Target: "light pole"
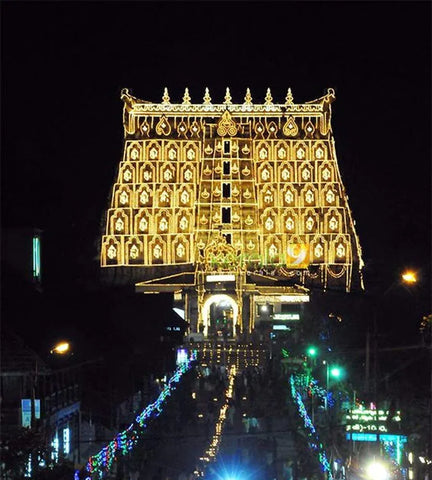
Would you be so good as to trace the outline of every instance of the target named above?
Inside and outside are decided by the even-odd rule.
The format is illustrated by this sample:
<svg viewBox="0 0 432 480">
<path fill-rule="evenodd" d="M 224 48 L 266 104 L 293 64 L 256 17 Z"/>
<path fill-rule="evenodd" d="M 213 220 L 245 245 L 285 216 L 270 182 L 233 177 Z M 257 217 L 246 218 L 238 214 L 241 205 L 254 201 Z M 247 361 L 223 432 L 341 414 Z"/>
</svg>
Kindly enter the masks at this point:
<svg viewBox="0 0 432 480">
<path fill-rule="evenodd" d="M 343 372 L 342 368 L 336 365 L 331 366 L 326 360 L 322 361 L 326 364 L 326 387 L 325 406 L 325 410 L 329 409 L 328 408 L 328 394 L 329 390 L 330 376 L 335 379 L 340 379 L 342 376 Z"/>
</svg>

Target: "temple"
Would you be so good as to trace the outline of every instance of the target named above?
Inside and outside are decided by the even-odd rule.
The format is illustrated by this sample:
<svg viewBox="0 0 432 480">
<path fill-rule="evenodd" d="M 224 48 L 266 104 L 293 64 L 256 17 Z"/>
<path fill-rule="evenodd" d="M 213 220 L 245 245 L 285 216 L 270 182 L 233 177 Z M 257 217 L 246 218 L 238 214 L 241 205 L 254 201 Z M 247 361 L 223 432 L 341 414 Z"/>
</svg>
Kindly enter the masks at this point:
<svg viewBox="0 0 432 480">
<path fill-rule="evenodd" d="M 327 94 L 313 101 L 296 104 L 290 88 L 283 103 L 275 103 L 269 88 L 262 103 L 255 103 L 248 88 L 243 103 L 234 103 L 228 87 L 223 103 L 213 103 L 207 88 L 202 103 L 193 104 L 187 88 L 181 103 L 172 103 L 166 88 L 160 104 L 137 99 L 124 89 L 121 96 L 124 103 L 124 148 L 106 217 L 106 223 L 101 246 L 101 265 L 105 273 L 123 282 L 133 282 L 137 292 L 149 293 L 172 292 L 192 330 L 209 336 L 217 331 L 221 324 L 231 337 L 252 332 L 256 324 L 266 319 L 296 320 L 296 306 L 308 301 L 311 288 L 348 290 L 362 288 L 362 260 L 359 242 L 338 167 L 331 123 L 331 105 L 335 98 L 334 89 L 328 89 Z"/>
</svg>

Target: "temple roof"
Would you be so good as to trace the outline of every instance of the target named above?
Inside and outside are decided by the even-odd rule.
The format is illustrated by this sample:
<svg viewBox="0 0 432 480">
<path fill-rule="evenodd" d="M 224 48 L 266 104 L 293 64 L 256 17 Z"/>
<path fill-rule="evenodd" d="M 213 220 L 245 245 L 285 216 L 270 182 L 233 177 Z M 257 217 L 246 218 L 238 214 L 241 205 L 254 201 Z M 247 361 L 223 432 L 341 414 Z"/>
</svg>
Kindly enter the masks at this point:
<svg viewBox="0 0 432 480">
<path fill-rule="evenodd" d="M 129 112 L 139 113 L 144 112 L 148 113 L 153 112 L 193 112 L 200 113 L 204 115 L 209 113 L 222 112 L 228 109 L 229 111 L 241 114 L 247 114 L 256 113 L 269 114 L 285 113 L 285 112 L 314 114 L 321 113 L 331 103 L 335 100 L 335 91 L 330 87 L 325 95 L 313 100 L 300 104 L 296 104 L 290 87 L 283 102 L 274 102 L 270 88 L 268 88 L 264 98 L 264 103 L 254 102 L 249 87 L 246 91 L 245 97 L 241 103 L 235 103 L 232 98 L 230 90 L 227 86 L 223 102 L 219 103 L 213 103 L 208 88 L 205 89 L 205 93 L 201 103 L 193 103 L 187 87 L 185 90 L 181 103 L 172 103 L 167 88 L 165 88 L 160 104 L 139 99 L 132 95 L 127 88 L 122 89 L 120 98 L 124 101 L 125 107 Z"/>
</svg>

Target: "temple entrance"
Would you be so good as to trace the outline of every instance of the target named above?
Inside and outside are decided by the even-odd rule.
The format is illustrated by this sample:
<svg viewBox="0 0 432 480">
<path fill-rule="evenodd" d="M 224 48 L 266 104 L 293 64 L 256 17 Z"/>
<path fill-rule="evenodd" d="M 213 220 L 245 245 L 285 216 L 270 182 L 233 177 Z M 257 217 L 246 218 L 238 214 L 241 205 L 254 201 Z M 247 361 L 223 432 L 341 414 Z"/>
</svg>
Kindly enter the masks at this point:
<svg viewBox="0 0 432 480">
<path fill-rule="evenodd" d="M 217 340 L 230 339 L 235 338 L 236 334 L 236 327 L 238 320 L 238 306 L 234 299 L 227 295 L 219 294 L 221 295 L 213 295 L 206 300 L 203 306 L 202 316 L 204 327 L 204 335 L 208 338 Z"/>
</svg>

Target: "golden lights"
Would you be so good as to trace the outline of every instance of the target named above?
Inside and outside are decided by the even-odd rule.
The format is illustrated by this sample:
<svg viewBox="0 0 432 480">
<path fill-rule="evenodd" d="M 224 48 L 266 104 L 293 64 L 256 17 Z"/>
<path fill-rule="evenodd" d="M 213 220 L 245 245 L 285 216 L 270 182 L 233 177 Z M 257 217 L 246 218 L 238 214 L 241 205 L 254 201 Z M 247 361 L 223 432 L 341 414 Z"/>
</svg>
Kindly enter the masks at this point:
<svg viewBox="0 0 432 480">
<path fill-rule="evenodd" d="M 125 139 L 124 152 L 107 214 L 106 231 L 102 239 L 101 262 L 102 267 L 133 266 L 141 267 L 189 265 L 192 270 L 199 260 L 198 252 L 211 243 L 215 232 L 221 232 L 236 249 L 259 258 L 261 265 L 284 262 L 288 277 L 291 270 L 304 270 L 303 275 L 308 275 L 308 267 L 315 264 L 320 270 L 318 277 L 325 287 L 329 278 L 344 279 L 347 291 L 351 286 L 352 266 L 355 261 L 362 267 L 361 251 L 338 168 L 331 126 L 331 103 L 334 99 L 334 90 L 328 89 L 328 94 L 313 102 L 295 105 L 290 88 L 283 103 L 276 103 L 269 88 L 262 103 L 253 103 L 251 92 L 247 90 L 244 103 L 235 104 L 228 87 L 222 104 L 213 104 L 207 88 L 201 105 L 193 103 L 189 90 L 185 90 L 182 103 L 173 103 L 166 88 L 161 103 L 143 102 L 123 89 Z"/>
</svg>

